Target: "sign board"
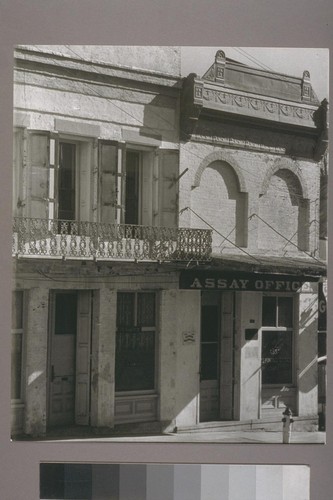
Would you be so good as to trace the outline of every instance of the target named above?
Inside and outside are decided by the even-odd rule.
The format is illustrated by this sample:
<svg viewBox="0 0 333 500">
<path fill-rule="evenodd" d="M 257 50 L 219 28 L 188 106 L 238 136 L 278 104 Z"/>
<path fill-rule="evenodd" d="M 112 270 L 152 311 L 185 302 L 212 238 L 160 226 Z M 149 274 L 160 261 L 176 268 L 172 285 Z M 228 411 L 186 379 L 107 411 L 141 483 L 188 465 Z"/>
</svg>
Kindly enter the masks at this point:
<svg viewBox="0 0 333 500">
<path fill-rule="evenodd" d="M 251 291 L 290 292 L 297 292 L 305 282 L 312 281 L 316 282 L 320 278 L 305 276 L 297 276 L 274 274 L 244 273 L 238 272 L 208 271 L 200 271 L 191 270 L 181 272 L 179 285 L 181 289 L 206 290 L 217 290 L 221 291 L 225 290 L 244 291 Z"/>
</svg>

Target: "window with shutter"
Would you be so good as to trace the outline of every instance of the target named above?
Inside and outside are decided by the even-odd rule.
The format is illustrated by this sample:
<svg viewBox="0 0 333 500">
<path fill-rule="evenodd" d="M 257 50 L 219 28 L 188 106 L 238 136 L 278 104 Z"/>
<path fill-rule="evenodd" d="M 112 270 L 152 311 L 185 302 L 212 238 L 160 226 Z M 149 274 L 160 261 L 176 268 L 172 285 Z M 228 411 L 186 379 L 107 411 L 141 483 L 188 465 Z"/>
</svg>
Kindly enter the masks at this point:
<svg viewBox="0 0 333 500">
<path fill-rule="evenodd" d="M 29 183 L 29 217 L 36 218 L 47 219 L 49 215 L 48 211 L 49 207 L 48 203 L 49 191 L 49 134 L 42 132 L 29 132 L 28 141 L 28 163 L 29 165 L 27 178 Z"/>
<path fill-rule="evenodd" d="M 178 192 L 179 186 L 177 181 L 179 173 L 179 151 L 169 150 L 160 151 L 159 166 L 159 225 L 166 227 L 177 227 L 178 223 Z"/>
<path fill-rule="evenodd" d="M 99 170 L 100 174 L 99 180 L 100 196 L 100 221 L 104 223 L 114 223 L 117 219 L 118 191 L 118 145 L 115 143 L 105 141 L 101 141 L 99 145 L 99 160 L 100 166 Z"/>
<path fill-rule="evenodd" d="M 116 222 L 131 225 L 177 227 L 178 221 L 178 189 L 179 155 L 178 151 L 170 150 L 158 150 L 154 148 L 142 146 L 138 148 L 131 145 L 124 145 L 103 141 L 100 145 L 99 163 L 100 181 L 100 221 L 108 223 Z"/>
<path fill-rule="evenodd" d="M 94 188 L 92 184 L 92 175 L 94 159 L 94 150 L 92 140 L 64 137 L 60 136 L 56 133 L 52 133 L 41 131 L 28 131 L 26 142 L 24 133 L 18 134 L 14 146 L 14 158 L 15 164 L 19 164 L 21 168 L 16 168 L 14 180 L 16 189 L 14 185 L 15 200 L 14 213 L 38 219 L 53 219 L 90 221 L 92 212 L 92 200 Z M 27 156 L 27 168 L 25 168 L 25 160 Z M 26 191 L 28 196 L 24 196 Z M 24 207 L 20 211 L 19 207 Z"/>
</svg>

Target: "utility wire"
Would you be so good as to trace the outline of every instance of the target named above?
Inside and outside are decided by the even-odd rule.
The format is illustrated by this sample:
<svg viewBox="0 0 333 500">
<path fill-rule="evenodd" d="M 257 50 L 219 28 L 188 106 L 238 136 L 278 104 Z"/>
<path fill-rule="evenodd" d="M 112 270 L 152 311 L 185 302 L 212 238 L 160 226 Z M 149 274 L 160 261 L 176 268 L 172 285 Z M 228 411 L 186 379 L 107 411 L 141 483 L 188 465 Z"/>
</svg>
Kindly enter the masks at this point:
<svg viewBox="0 0 333 500">
<path fill-rule="evenodd" d="M 259 219 L 277 234 L 287 241 L 289 243 L 305 254 L 321 264 L 323 264 L 323 262 L 304 250 L 303 250 L 296 244 L 289 239 L 284 236 L 283 234 L 278 231 L 266 221 L 257 214 L 255 212 L 248 217 L 249 221 L 250 220 L 255 216 Z"/>
<path fill-rule="evenodd" d="M 144 124 L 131 114 L 122 109 L 121 107 L 116 105 L 110 98 L 106 98 L 108 100 L 117 108 L 133 118 L 137 120 L 140 125 L 144 126 Z M 174 127 L 174 123 L 171 122 L 165 118 L 160 114 L 152 110 L 155 115 L 156 116 L 166 122 L 170 126 Z M 64 46 L 73 53 L 77 57 L 84 62 L 86 61 L 75 51 L 68 44 Z M 243 167 L 239 167 L 245 172 L 246 172 L 257 180 L 260 180 L 258 176 L 247 170 Z M 204 160 L 204 157 L 201 157 L 191 150 L 189 152 L 201 160 Z M 293 195 L 301 199 L 304 197 L 295 193 Z M 187 135 L 184 131 L 180 129 L 180 134 Z M 105 98 L 104 96 L 97 93 L 99 97 Z M 274 72 L 274 71 L 267 66 L 270 71 Z M 97 72 L 102 76 L 104 76 L 101 72 Z M 152 130 L 156 128 L 146 127 Z M 284 191 L 277 188 L 282 192 Z M 94 90 L 96 89 L 91 89 Z"/>
<path fill-rule="evenodd" d="M 259 259 L 255 257 L 233 242 L 227 237 L 225 236 L 213 226 L 209 223 L 191 208 L 190 207 L 186 207 L 179 211 L 180 214 L 187 210 L 191 211 L 191 212 L 209 227 L 215 232 L 235 247 L 251 258 L 262 264 L 262 263 Z"/>
<path fill-rule="evenodd" d="M 87 88 L 88 88 L 97 96 L 108 101 L 115 107 L 132 118 L 137 121 L 140 126 L 144 126 L 150 130 L 156 130 L 156 128 L 147 126 L 141 121 L 136 117 L 113 102 L 113 99 L 106 97 L 102 94 L 100 94 L 97 90 L 87 83 L 86 84 Z M 258 181 L 262 180 L 259 176 L 241 166 L 239 168 Z M 81 55 L 72 49 L 70 45 L 65 45 L 66 48 L 74 54 L 77 58 L 83 62 L 86 62 Z M 164 121 L 170 126 L 174 127 L 175 125 L 160 114 L 152 110 L 153 113 Z M 201 160 L 203 160 L 206 158 L 199 155 L 192 150 L 188 150 L 187 152 Z M 38 53 L 43 53 L 36 45 L 32 45 Z M 302 200 L 303 196 L 295 193 L 293 195 Z M 70 71 L 63 68 L 63 71 L 69 75 Z M 99 71 L 95 71 L 103 77 L 106 76 Z M 186 133 L 180 129 L 181 135 Z M 278 191 L 285 192 L 281 189 L 277 188 Z M 310 201 L 310 203 L 314 203 L 314 201 Z"/>
</svg>

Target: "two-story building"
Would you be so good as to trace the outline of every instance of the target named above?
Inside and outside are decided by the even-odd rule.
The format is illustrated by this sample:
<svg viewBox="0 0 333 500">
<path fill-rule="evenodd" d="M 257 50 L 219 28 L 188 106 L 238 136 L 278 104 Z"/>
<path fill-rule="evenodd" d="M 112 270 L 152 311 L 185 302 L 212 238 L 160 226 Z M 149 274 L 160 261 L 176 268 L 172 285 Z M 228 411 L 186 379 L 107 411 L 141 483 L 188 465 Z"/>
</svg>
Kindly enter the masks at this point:
<svg viewBox="0 0 333 500">
<path fill-rule="evenodd" d="M 327 140 L 325 103 L 319 103 L 312 89 L 308 72 L 300 79 L 251 68 L 226 59 L 222 51 L 202 79 L 192 75 L 185 79 L 180 78 L 180 47 L 19 46 L 15 49 L 13 244 L 14 263 L 12 353 L 12 433 L 42 436 L 53 429 L 83 426 L 106 432 L 120 424 L 157 423 L 156 429 L 169 432 L 208 425 L 278 426 L 285 406 L 291 407 L 299 429 L 315 429 L 317 424 L 317 346 L 318 284 L 326 268 L 319 252 L 320 167 Z"/>
</svg>

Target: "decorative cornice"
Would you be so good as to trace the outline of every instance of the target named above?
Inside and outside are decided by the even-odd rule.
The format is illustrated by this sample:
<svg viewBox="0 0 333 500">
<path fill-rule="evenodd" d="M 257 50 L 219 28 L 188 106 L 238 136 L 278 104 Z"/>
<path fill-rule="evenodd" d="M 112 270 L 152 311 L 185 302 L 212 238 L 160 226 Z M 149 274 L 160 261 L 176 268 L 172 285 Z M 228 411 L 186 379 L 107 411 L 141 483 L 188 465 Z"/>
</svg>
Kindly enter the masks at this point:
<svg viewBox="0 0 333 500">
<path fill-rule="evenodd" d="M 314 114 L 318 106 L 300 105 L 294 104 L 276 99 L 272 99 L 252 96 L 239 92 L 231 91 L 227 89 L 220 90 L 212 87 L 207 83 L 203 88 L 202 93 L 203 109 L 213 109 L 224 112 L 229 112 L 234 114 L 243 115 L 250 117 L 263 119 L 282 123 L 308 127 L 315 129 Z"/>
</svg>

